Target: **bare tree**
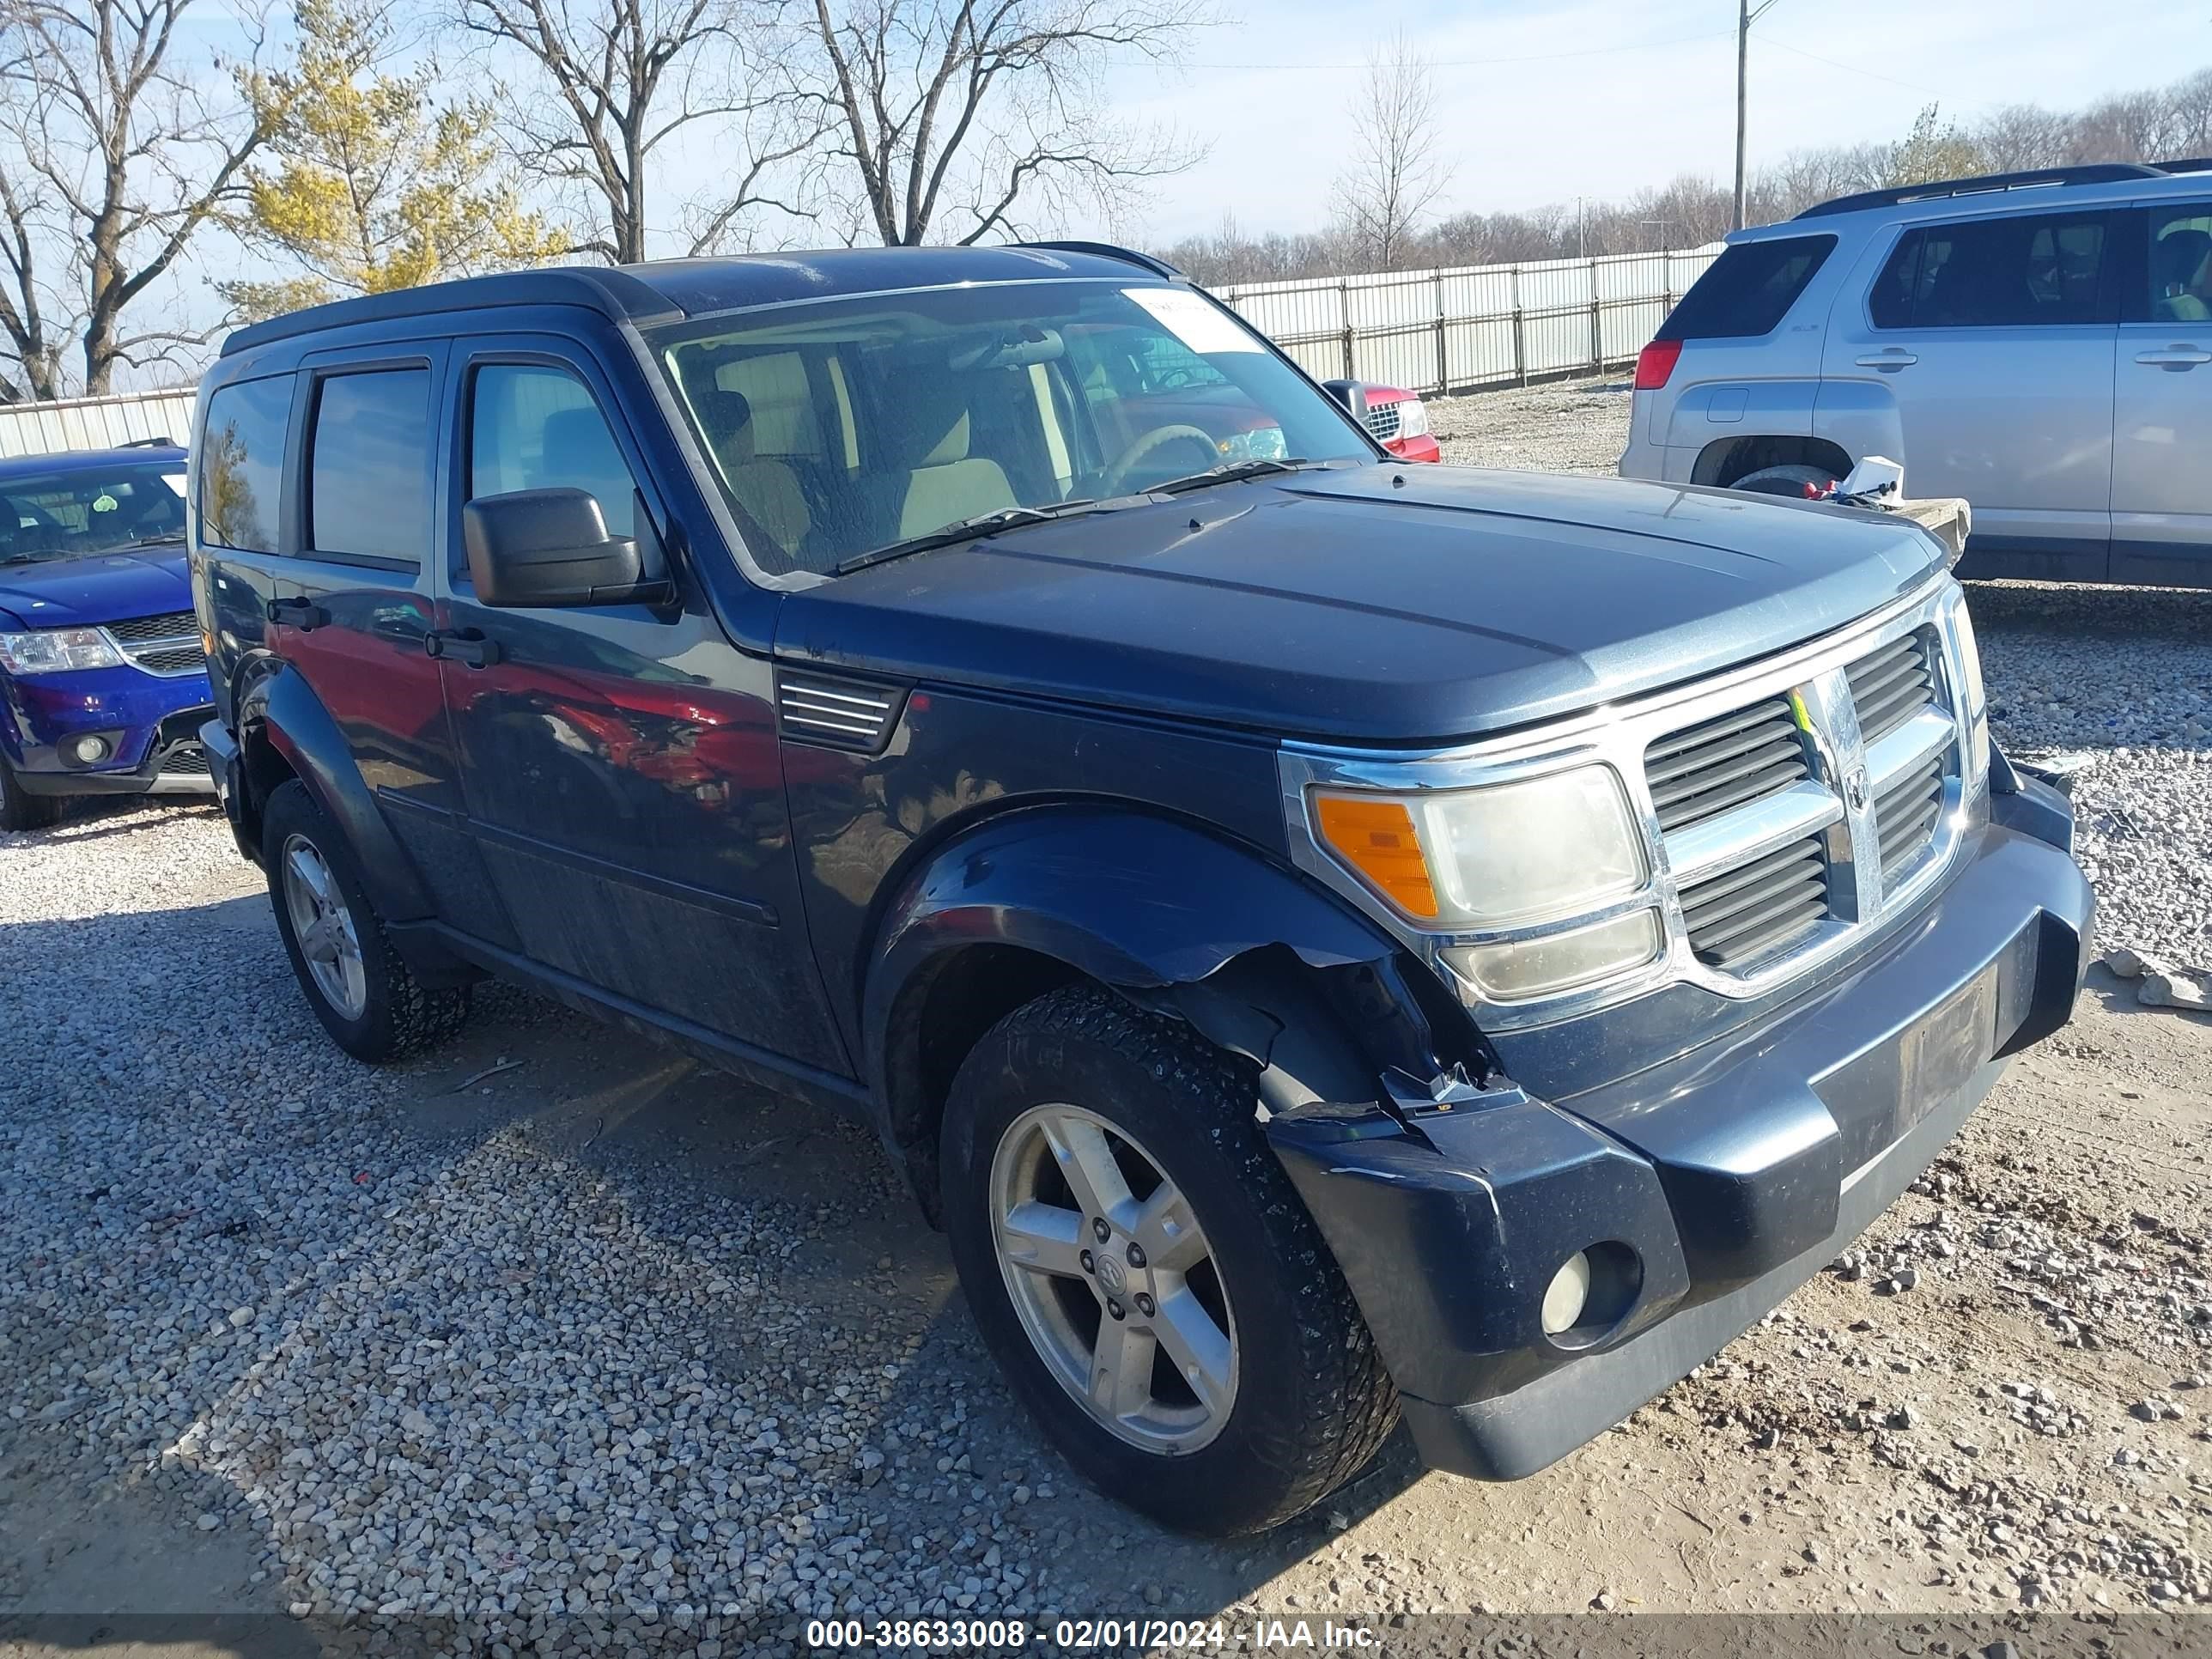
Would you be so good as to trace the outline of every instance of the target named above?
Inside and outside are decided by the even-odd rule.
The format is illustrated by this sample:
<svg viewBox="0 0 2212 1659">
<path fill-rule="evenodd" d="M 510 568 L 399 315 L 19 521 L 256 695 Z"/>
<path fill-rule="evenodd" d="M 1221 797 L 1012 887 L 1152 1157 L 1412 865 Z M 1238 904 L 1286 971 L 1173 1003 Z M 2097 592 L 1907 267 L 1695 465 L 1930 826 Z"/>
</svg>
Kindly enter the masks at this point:
<svg viewBox="0 0 2212 1659">
<path fill-rule="evenodd" d="M 965 244 L 1021 229 L 1038 206 L 1056 218 L 1087 204 L 1113 217 L 1142 181 L 1182 171 L 1199 158 L 1165 134 L 1113 121 L 1105 110 L 1100 74 L 1117 52 L 1163 61 L 1206 19 L 1201 0 L 811 0 L 811 45 L 819 52 L 819 83 L 812 94 L 859 201 L 856 217 L 887 246 L 919 246 L 934 234 Z"/>
<path fill-rule="evenodd" d="M 2071 160 L 2076 140 L 2072 118 L 2033 104 L 2015 104 L 2002 107 L 1976 123 L 1972 137 L 1985 165 L 1992 170 L 2005 172 L 2039 170 L 2064 165 Z"/>
<path fill-rule="evenodd" d="M 1364 83 L 1348 111 L 1352 139 L 1351 165 L 1336 182 L 1337 207 L 1342 228 L 1363 269 L 1389 270 L 1403 263 L 1414 246 L 1420 220 L 1443 190 L 1443 172 L 1435 148 L 1436 98 L 1427 67 L 1408 39 L 1401 33 L 1369 57 Z"/>
<path fill-rule="evenodd" d="M 756 209 L 802 214 L 804 209 L 774 189 L 778 167 L 812 145 L 812 130 L 793 133 L 778 118 L 792 101 L 762 82 L 773 53 L 773 0 L 458 0 L 460 24 L 501 51 L 495 56 L 529 65 L 523 79 L 503 85 L 502 108 L 512 146 L 525 165 L 580 196 L 586 222 L 574 246 L 618 264 L 646 258 L 655 152 L 678 132 L 703 120 L 734 122 L 744 151 L 726 160 L 734 183 L 715 201 L 686 204 L 681 211 L 691 253 L 721 246 Z"/>
<path fill-rule="evenodd" d="M 214 99 L 179 53 L 179 28 L 194 0 L 4 0 L 0 9 L 0 211 L 5 219 L 7 295 L 0 322 L 25 392 L 52 397 L 61 388 L 61 335 L 71 335 L 81 348 L 83 390 L 106 392 L 118 367 L 163 361 L 210 339 L 216 330 L 144 325 L 126 332 L 126 318 L 177 262 L 189 243 L 240 191 L 241 170 L 267 136 L 253 115 Z"/>
</svg>

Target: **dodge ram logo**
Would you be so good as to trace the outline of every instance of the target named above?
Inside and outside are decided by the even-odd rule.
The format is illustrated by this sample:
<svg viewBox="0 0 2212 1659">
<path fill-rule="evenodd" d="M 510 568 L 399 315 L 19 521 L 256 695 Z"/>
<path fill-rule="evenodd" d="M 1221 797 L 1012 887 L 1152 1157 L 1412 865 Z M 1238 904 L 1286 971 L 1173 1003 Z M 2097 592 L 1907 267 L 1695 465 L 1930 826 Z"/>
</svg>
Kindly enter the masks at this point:
<svg viewBox="0 0 2212 1659">
<path fill-rule="evenodd" d="M 1097 1273 L 1101 1284 L 1109 1293 L 1120 1294 L 1126 1288 L 1126 1273 L 1121 1261 L 1111 1255 L 1102 1253 L 1097 1257 Z"/>
<path fill-rule="evenodd" d="M 1868 805 L 1869 779 L 1864 768 L 1854 768 L 1845 778 L 1845 796 L 1848 805 L 1854 811 L 1863 811 Z"/>
</svg>

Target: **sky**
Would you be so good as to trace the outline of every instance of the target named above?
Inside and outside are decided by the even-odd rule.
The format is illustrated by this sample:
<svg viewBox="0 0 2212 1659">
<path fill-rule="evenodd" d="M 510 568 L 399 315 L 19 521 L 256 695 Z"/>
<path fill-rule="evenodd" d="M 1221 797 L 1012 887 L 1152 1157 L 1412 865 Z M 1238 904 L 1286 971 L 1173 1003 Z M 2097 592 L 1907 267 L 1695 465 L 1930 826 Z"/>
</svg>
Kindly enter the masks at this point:
<svg viewBox="0 0 2212 1659">
<path fill-rule="evenodd" d="M 1158 185 L 1144 224 L 1121 228 L 1160 244 L 1216 227 L 1231 210 L 1244 231 L 1317 229 L 1328 216 L 1328 182 L 1342 168 L 1345 111 L 1367 53 L 1400 28 L 1431 63 L 1440 109 L 1438 140 L 1448 183 L 1439 211 L 1522 209 L 1585 196 L 1619 198 L 1689 172 L 1726 179 L 1733 172 L 1736 3 L 1724 0 L 1225 0 L 1242 15 L 1200 35 L 1179 69 L 1125 68 L 1113 77 L 1117 114 L 1171 125 L 1210 152 L 1196 168 Z M 1798 149 L 1899 137 L 1928 102 L 1961 119 L 2014 101 L 2075 106 L 2107 93 L 2161 83 L 2212 63 L 2212 8 L 2118 0 L 1779 0 L 1753 26 L 1747 108 L 1751 164 Z"/>
</svg>

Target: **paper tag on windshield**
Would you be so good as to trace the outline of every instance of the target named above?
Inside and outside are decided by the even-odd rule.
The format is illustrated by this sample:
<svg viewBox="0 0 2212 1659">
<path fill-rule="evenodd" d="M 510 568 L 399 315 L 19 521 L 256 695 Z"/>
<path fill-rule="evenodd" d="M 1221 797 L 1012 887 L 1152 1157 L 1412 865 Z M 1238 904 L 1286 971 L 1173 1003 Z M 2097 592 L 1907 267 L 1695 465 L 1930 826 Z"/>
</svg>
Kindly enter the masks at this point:
<svg viewBox="0 0 2212 1659">
<path fill-rule="evenodd" d="M 1123 290 L 1124 295 L 1141 306 L 1183 344 L 1200 356 L 1227 352 L 1259 352 L 1262 348 L 1257 340 L 1234 319 L 1192 291 L 1171 288 L 1136 288 Z"/>
</svg>

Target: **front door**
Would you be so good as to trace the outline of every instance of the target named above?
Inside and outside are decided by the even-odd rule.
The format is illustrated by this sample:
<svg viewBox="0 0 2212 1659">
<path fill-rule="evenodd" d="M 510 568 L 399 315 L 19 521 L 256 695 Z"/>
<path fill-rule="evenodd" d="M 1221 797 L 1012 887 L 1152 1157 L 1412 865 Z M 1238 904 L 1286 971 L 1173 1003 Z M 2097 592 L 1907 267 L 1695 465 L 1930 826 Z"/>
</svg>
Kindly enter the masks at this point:
<svg viewBox="0 0 2212 1659">
<path fill-rule="evenodd" d="M 2136 226 L 2148 237 L 2145 280 L 2124 313 L 2115 369 L 2112 580 L 2212 586 L 2212 200 L 2152 206 Z"/>
<path fill-rule="evenodd" d="M 2111 530 L 2112 394 L 2117 296 L 2107 270 L 2113 215 L 2098 211 L 1974 219 L 1908 229 L 1893 247 L 1863 307 L 1848 297 L 1838 305 L 1826 348 L 1823 380 L 1866 398 L 1893 399 L 1903 441 L 1906 489 L 1914 497 L 1965 496 L 1973 509 L 1972 556 L 1987 574 L 2092 580 L 2104 575 Z M 1824 386 L 1822 408 L 1838 400 Z"/>
<path fill-rule="evenodd" d="M 550 974 L 658 1016 L 822 1069 L 849 1075 L 805 934 L 782 783 L 769 666 L 729 643 L 671 546 L 683 599 L 665 610 L 636 604 L 554 608 L 492 608 L 477 601 L 462 540 L 460 508 L 468 499 L 553 485 L 589 489 L 613 534 L 655 533 L 672 544 L 666 509 L 602 365 L 565 341 L 518 337 L 457 353 L 449 411 L 454 485 L 446 526 L 447 610 L 439 660 L 470 821 L 524 957 Z"/>
</svg>

